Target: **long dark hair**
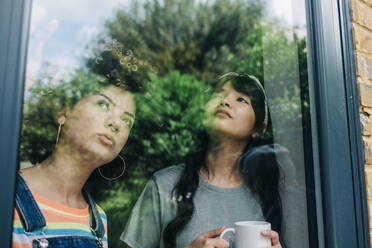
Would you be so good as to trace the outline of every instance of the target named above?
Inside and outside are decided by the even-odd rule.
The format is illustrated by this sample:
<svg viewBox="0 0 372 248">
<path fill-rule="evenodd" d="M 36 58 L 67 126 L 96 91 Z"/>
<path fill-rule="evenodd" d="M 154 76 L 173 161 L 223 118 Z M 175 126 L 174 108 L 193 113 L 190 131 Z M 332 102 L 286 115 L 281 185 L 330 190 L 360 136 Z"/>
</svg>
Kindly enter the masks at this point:
<svg viewBox="0 0 372 248">
<path fill-rule="evenodd" d="M 199 172 L 201 168 L 207 169 L 204 162 L 207 154 L 207 149 L 210 138 L 206 135 L 202 137 L 204 145 L 199 152 L 186 156 L 185 163 L 185 167 L 178 181 L 173 190 L 177 200 L 177 215 L 165 228 L 163 237 L 166 248 L 172 248 L 176 247 L 176 238 L 178 233 L 181 232 L 186 225 L 191 219 L 194 212 L 194 207 L 193 197 L 199 185 Z M 279 176 L 279 167 L 270 163 L 266 166 L 260 167 L 247 163 L 249 167 L 243 175 L 248 186 L 252 193 L 258 196 L 264 217 L 268 221 L 272 224 L 272 229 L 280 233 L 282 216 L 282 211 L 281 202 L 278 190 Z M 255 113 L 256 121 L 254 129 L 261 134 L 259 138 L 251 139 L 242 154 L 246 154 L 249 150 L 262 144 L 262 137 L 268 122 L 268 112 L 265 93 L 261 83 L 253 76 L 234 73 L 227 73 L 219 78 L 217 87 L 222 87 L 226 82 L 231 82 L 233 88 L 238 91 L 248 95 L 250 98 Z M 240 159 L 240 163 L 244 163 L 244 159 Z"/>
</svg>

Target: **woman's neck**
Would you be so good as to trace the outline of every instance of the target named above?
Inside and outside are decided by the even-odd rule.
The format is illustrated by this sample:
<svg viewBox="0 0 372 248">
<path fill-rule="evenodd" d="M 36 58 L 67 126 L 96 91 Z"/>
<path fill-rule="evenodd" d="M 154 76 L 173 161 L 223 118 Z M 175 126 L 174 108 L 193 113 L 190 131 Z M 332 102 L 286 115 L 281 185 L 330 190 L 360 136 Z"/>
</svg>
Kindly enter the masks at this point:
<svg viewBox="0 0 372 248">
<path fill-rule="evenodd" d="M 242 184 L 244 180 L 239 170 L 238 165 L 238 160 L 242 152 L 247 144 L 247 140 L 226 139 L 216 142 L 211 143 L 208 148 L 207 152 L 206 163 L 207 170 L 201 170 L 200 175 L 203 179 L 214 185 L 222 187 L 234 187 L 238 186 Z"/>
<path fill-rule="evenodd" d="M 80 208 L 86 207 L 86 203 L 82 194 L 82 189 L 93 170 L 97 167 L 92 159 L 83 158 L 82 156 L 62 146 L 57 148 L 53 154 L 41 163 L 28 169 L 22 170 L 22 174 L 29 186 L 39 194 L 51 200 L 71 207 Z"/>
</svg>

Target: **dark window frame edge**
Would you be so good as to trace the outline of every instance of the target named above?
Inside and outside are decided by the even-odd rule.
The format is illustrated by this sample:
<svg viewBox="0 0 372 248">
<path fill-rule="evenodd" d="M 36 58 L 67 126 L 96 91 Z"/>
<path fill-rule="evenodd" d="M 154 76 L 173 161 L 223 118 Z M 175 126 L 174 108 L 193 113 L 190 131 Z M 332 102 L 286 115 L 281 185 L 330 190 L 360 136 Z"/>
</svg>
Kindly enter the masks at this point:
<svg viewBox="0 0 372 248">
<path fill-rule="evenodd" d="M 351 151 L 352 171 L 353 187 L 354 205 L 353 207 L 356 220 L 358 247 L 370 247 L 369 235 L 368 214 L 366 202 L 366 194 L 364 172 L 364 165 L 363 144 L 361 141 L 361 129 L 359 119 L 359 96 L 356 83 L 355 69 L 354 50 L 351 27 L 350 8 L 350 4 L 349 0 L 338 0 L 337 5 L 338 16 L 334 18 L 332 25 L 339 24 L 340 28 L 339 40 L 341 44 L 342 62 L 344 78 L 343 82 L 345 87 L 345 97 L 347 116 L 347 120 L 349 124 L 348 134 L 350 139 L 348 145 L 349 150 Z M 7 156 L 0 168 L 1 176 L 9 182 L 9 191 L 0 193 L 1 202 L 9 196 L 14 194 L 14 182 L 18 153 L 18 149 L 19 131 L 21 126 L 23 94 L 23 87 L 27 46 L 30 12 L 32 1 L 28 0 L 5 0 L 1 5 L 11 2 L 12 24 L 19 23 L 18 27 L 9 31 L 9 42 L 12 38 L 17 42 L 14 44 L 6 44 L 8 49 L 7 54 L 12 53 L 17 56 L 16 70 L 13 71 L 9 62 L 6 62 L 3 77 L 0 87 L 2 87 L 4 96 L 0 106 L 1 127 L 5 126 L 4 121 L 5 112 L 4 108 L 7 104 L 7 99 L 14 103 L 15 109 L 13 113 L 13 119 L 8 119 L 5 121 L 13 127 L 15 132 L 13 137 L 2 128 L 0 130 L 2 134 L 6 133 L 6 137 L 9 142 L 7 150 L 11 152 Z M 316 17 L 320 14 L 325 0 L 318 2 L 313 2 L 309 0 L 311 8 L 311 17 L 315 22 L 310 25 L 320 25 Z M 337 235 L 328 229 L 333 225 L 338 223 L 332 223 L 325 215 L 326 232 L 332 235 L 327 235 L 327 244 L 333 243 L 337 244 Z M 314 70 L 314 79 L 318 82 L 324 82 L 324 75 L 320 76 L 316 73 L 324 73 L 323 69 L 315 65 Z M 1 247 L 8 247 L 10 243 L 10 229 L 9 232 L 0 232 L 9 235 L 4 239 L 0 238 Z M 314 55 L 314 59 L 319 59 L 320 54 L 325 54 L 324 47 L 319 47 L 317 43 L 315 48 L 321 51 L 313 51 Z M 319 88 L 315 87 L 315 106 L 319 106 L 319 98 L 325 92 L 320 92 Z M 9 219 L 12 220 L 11 216 L 5 216 L 2 210 L 0 219 L 2 224 L 9 224 Z M 314 37 L 323 36 L 318 33 L 325 30 L 311 26 Z M 14 84 L 5 83 L 8 78 L 14 78 Z M 10 95 L 4 94 L 4 92 L 16 92 L 16 95 Z M 320 153 L 324 152 L 324 146 L 320 145 Z M 320 118 L 324 118 L 323 113 L 318 114 Z M 13 51 L 16 46 L 21 49 Z M 350 79 L 352 83 L 348 85 L 347 82 Z M 324 201 L 330 201 L 325 196 Z M 2 167 L 6 164 L 6 170 Z M 22 21 L 15 19 L 17 18 L 22 19 Z M 320 128 L 321 123 L 317 122 Z M 10 178 L 5 176 L 10 174 Z M 14 75 L 8 75 L 13 72 Z M 13 206 L 10 211 L 13 212 Z M 328 243 L 331 238 L 332 242 Z M 332 0 L 334 4 L 336 0 Z M 319 138 L 322 142 L 320 135 Z"/>
<path fill-rule="evenodd" d="M 0 87 L 1 91 L 0 108 L 0 156 L 1 160 L 0 169 L 1 182 L 8 187 L 3 187 L 0 191 L 0 200 L 2 207 L 0 213 L 0 220 L 1 226 L 5 229 L 0 232 L 0 247 L 10 247 L 11 243 L 11 229 L 13 218 L 13 204 L 15 185 L 15 177 L 18 158 L 19 139 L 21 127 L 26 63 L 30 23 L 31 14 L 32 0 L 4 0 L 0 2 L 0 30 L 4 35 L 0 44 L 0 54 L 4 54 L 0 60 Z"/>
<path fill-rule="evenodd" d="M 344 52 L 344 70 L 345 76 L 346 96 L 349 126 L 350 142 L 350 148 L 352 157 L 353 165 L 354 190 L 356 217 L 358 220 L 358 239 L 360 247 L 370 247 L 370 235 L 368 211 L 367 193 L 366 189 L 365 170 L 364 148 L 362 136 L 362 129 L 360 119 L 360 114 L 359 110 L 360 104 L 360 95 L 359 95 L 357 78 L 355 52 L 352 25 L 352 17 L 351 0 L 339 0 L 339 7 L 341 23 L 340 22 L 341 28 L 342 47 Z"/>
<path fill-rule="evenodd" d="M 315 101 L 314 105 L 318 110 L 317 114 L 319 149 L 319 154 L 321 165 L 323 204 L 324 229 L 326 247 L 370 247 L 367 201 L 364 167 L 364 159 L 360 120 L 359 115 L 359 96 L 356 81 L 355 65 L 350 0 L 326 0 L 314 1 L 308 0 L 312 19 L 311 31 L 314 61 L 313 60 L 315 84 Z M 341 174 L 335 170 L 335 163 L 331 162 L 332 156 L 337 155 L 337 149 L 333 145 L 340 145 L 348 153 L 339 156 L 348 156 L 349 163 L 343 164 L 345 170 Z M 327 128 L 337 126 L 337 121 L 344 121 L 348 125 L 341 130 L 337 127 L 336 131 L 345 131 L 345 143 L 336 144 L 337 134 L 327 134 Z M 336 102 L 345 104 L 342 113 L 338 111 L 336 118 L 326 115 L 332 112 L 330 105 Z M 343 198 L 335 195 L 335 189 L 352 193 L 352 199 Z M 352 220 L 351 226 L 345 227 L 345 219 Z M 335 175 L 348 179 L 342 184 Z M 335 84 L 334 78 L 340 79 L 337 85 L 330 87 L 326 84 Z M 334 63 L 326 56 L 335 56 Z M 345 213 L 345 216 L 338 216 L 337 213 Z M 352 183 L 347 185 L 349 179 Z M 330 48 L 327 44 L 334 45 Z M 333 101 L 329 100 L 333 95 Z M 336 73 L 341 72 L 342 76 Z"/>
<path fill-rule="evenodd" d="M 311 125 L 312 146 L 313 166 L 313 172 L 314 180 L 313 178 L 315 195 L 312 199 L 315 199 L 316 219 L 316 227 L 308 227 L 311 228 L 315 228 L 316 233 L 314 234 L 309 233 L 309 239 L 314 235 L 318 237 L 317 244 L 317 248 L 324 248 L 325 244 L 323 215 L 322 190 L 321 173 L 319 151 L 318 126 L 317 124 L 318 120 L 316 104 L 316 86 L 315 82 L 316 76 L 315 74 L 316 70 L 314 48 L 314 36 L 313 38 L 314 30 L 314 19 L 313 10 L 310 4 L 311 0 L 305 0 L 306 12 L 307 29 L 308 33 L 307 38 L 307 50 L 310 51 L 307 58 L 309 82 L 309 93 L 310 105 Z M 307 195 L 307 201 L 310 199 Z"/>
</svg>

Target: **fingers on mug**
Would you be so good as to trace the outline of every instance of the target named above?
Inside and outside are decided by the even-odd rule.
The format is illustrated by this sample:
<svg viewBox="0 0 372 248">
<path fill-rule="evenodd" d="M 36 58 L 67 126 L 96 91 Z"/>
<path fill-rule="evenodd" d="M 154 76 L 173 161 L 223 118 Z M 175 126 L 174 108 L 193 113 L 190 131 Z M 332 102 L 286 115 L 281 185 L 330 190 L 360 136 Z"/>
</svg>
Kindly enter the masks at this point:
<svg viewBox="0 0 372 248">
<path fill-rule="evenodd" d="M 235 228 L 229 228 L 225 229 L 220 235 L 219 238 L 223 239 L 223 236 L 228 232 L 233 232 L 234 236 L 235 234 Z"/>
<path fill-rule="evenodd" d="M 223 231 L 219 237 L 223 238 L 226 233 L 231 232 L 234 234 L 234 238 L 235 248 L 243 248 L 247 247 L 256 248 L 262 248 L 271 247 L 271 242 L 270 238 L 264 237 L 260 232 L 272 229 L 270 223 L 263 221 L 240 221 L 234 223 L 234 228 L 228 228 Z"/>
</svg>

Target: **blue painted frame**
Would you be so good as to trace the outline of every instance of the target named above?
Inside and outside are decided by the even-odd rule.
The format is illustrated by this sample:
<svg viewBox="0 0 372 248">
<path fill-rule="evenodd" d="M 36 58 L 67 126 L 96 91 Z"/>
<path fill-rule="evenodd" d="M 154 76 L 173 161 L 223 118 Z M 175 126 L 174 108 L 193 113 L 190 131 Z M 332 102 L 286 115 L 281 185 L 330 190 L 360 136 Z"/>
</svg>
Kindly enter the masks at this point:
<svg viewBox="0 0 372 248">
<path fill-rule="evenodd" d="M 366 190 L 365 185 L 363 144 L 361 138 L 361 130 L 359 118 L 359 97 L 357 88 L 350 14 L 351 9 L 349 0 L 307 0 L 309 31 L 310 62 L 309 66 L 312 79 L 312 88 L 310 93 L 312 98 L 312 120 L 314 163 L 314 178 L 316 193 L 319 247 L 370 247 Z M 12 223 L 15 174 L 17 167 L 18 145 L 22 114 L 22 106 L 28 37 L 32 0 L 1 0 L 0 5 L 0 57 L 0 172 L 1 181 L 0 200 L 1 204 L 0 219 L 0 247 L 10 247 L 11 232 L 10 228 Z"/>
<path fill-rule="evenodd" d="M 10 247 L 11 233 L 11 227 L 13 215 L 13 201 L 14 195 L 15 175 L 17 164 L 19 136 L 22 116 L 22 109 L 25 75 L 26 58 L 30 17 L 32 0 L 0 0 L 0 32 L 1 36 L 0 41 L 0 121 L 0 184 L 1 184 L 0 197 L 1 208 L 0 215 L 0 247 Z"/>
<path fill-rule="evenodd" d="M 350 3 L 344 0 L 340 2 L 340 8 L 345 10 L 341 13 L 340 18 L 347 21 L 341 21 L 345 24 L 341 27 L 341 31 L 346 35 L 342 35 L 343 50 L 345 51 L 344 62 L 345 67 L 350 69 L 349 73 L 347 73 L 345 68 L 346 88 L 346 92 L 348 104 L 348 108 L 350 141 L 350 146 L 353 163 L 353 177 L 355 201 L 355 213 L 359 221 L 358 224 L 358 238 L 360 246 L 370 247 L 370 239 L 367 196 L 364 165 L 365 161 L 364 152 L 364 146 L 361 134 L 362 133 L 361 126 L 359 108 L 360 104 L 360 100 L 357 83 L 354 49 L 354 43 L 352 34 L 351 11 Z"/>
<path fill-rule="evenodd" d="M 311 19 L 310 23 L 311 29 L 311 45 L 313 49 L 313 62 L 312 66 L 314 74 L 314 97 L 313 106 L 316 110 L 318 136 L 319 144 L 319 159 L 321 168 L 324 233 L 324 243 L 326 247 L 370 247 L 370 244 L 364 169 L 364 160 L 359 111 L 359 97 L 356 80 L 350 0 L 330 0 L 308 1 L 308 8 Z"/>
</svg>

